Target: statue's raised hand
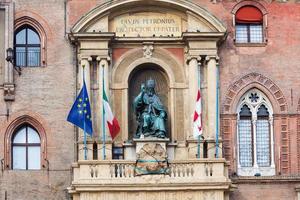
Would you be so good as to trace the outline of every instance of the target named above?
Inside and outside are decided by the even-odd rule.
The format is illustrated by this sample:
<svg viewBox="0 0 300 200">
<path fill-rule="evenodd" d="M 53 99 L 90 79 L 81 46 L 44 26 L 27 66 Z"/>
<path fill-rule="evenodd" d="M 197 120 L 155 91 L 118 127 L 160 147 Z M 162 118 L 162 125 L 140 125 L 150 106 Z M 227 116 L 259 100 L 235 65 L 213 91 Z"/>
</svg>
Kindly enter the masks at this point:
<svg viewBox="0 0 300 200">
<path fill-rule="evenodd" d="M 146 92 L 145 84 L 143 84 L 145 83 L 141 84 L 141 92 L 144 93 Z"/>
</svg>

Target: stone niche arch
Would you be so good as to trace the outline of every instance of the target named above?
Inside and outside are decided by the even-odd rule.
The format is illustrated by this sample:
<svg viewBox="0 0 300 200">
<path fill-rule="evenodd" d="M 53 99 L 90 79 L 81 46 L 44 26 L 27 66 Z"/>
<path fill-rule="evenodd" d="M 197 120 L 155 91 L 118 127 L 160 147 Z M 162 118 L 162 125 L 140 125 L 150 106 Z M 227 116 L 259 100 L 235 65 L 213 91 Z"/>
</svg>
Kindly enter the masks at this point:
<svg viewBox="0 0 300 200">
<path fill-rule="evenodd" d="M 131 73 L 128 80 L 128 94 L 129 102 L 128 109 L 129 107 L 128 117 L 129 125 L 128 123 L 129 135 L 129 139 L 133 139 L 132 138 L 137 128 L 137 124 L 135 115 L 132 103 L 134 99 L 140 92 L 140 87 L 142 83 L 146 83 L 147 80 L 152 79 L 156 81 L 155 90 L 156 94 L 159 96 L 161 101 L 165 107 L 168 114 L 168 120 L 166 125 L 167 129 L 167 137 L 170 137 L 170 126 L 169 103 L 169 82 L 168 77 L 166 73 L 159 65 L 151 63 L 145 63 L 136 67 Z"/>
<path fill-rule="evenodd" d="M 243 76 L 238 80 L 231 84 L 225 95 L 225 98 L 223 102 L 222 108 L 223 114 L 232 114 L 236 112 L 236 108 L 240 98 L 245 93 L 252 88 L 256 88 L 262 91 L 269 99 L 272 105 L 275 114 L 278 113 L 284 113 L 288 111 L 287 103 L 282 91 L 272 80 L 261 74 L 254 72 Z"/>
<path fill-rule="evenodd" d="M 167 126 L 169 138 L 175 138 L 176 121 L 178 120 L 175 115 L 176 111 L 176 99 L 183 99 L 183 93 L 178 94 L 176 91 L 181 91 L 187 88 L 187 83 L 184 68 L 176 60 L 176 59 L 165 50 L 157 48 L 153 52 L 152 57 L 148 58 L 144 57 L 142 48 L 137 48 L 124 53 L 114 65 L 113 64 L 111 75 L 111 88 L 114 107 L 119 109 L 116 110 L 117 116 L 121 116 L 121 130 L 122 140 L 126 140 L 131 139 L 136 129 L 136 124 L 132 107 L 133 98 L 139 93 L 140 82 L 151 76 L 159 76 L 158 80 L 161 88 L 156 87 L 156 91 L 160 97 L 168 112 L 168 119 Z M 134 93 L 130 90 L 133 86 L 130 84 L 134 81 L 135 87 Z M 121 100 L 122 105 L 118 104 Z M 124 115 L 123 113 L 129 113 Z"/>
<path fill-rule="evenodd" d="M 165 50 L 159 48 L 155 49 L 151 58 L 146 58 L 143 56 L 143 52 L 142 48 L 138 48 L 129 51 L 121 56 L 118 60 L 114 65 L 112 71 L 112 88 L 128 88 L 128 80 L 131 73 L 136 67 L 145 63 L 152 63 L 157 65 L 161 67 L 163 71 L 167 74 L 169 81 L 169 88 L 183 88 L 187 86 L 185 72 L 181 64 L 176 61 L 177 59 L 172 56 Z"/>
</svg>

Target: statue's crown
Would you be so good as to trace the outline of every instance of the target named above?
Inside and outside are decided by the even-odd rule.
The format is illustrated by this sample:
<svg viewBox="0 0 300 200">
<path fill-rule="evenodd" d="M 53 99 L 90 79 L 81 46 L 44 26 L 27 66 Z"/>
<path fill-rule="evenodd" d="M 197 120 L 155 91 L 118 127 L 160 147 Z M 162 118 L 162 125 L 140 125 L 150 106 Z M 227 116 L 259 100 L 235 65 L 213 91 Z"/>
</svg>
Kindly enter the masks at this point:
<svg viewBox="0 0 300 200">
<path fill-rule="evenodd" d="M 152 79 L 148 79 L 150 80 L 147 80 L 146 84 L 148 88 L 154 88 L 155 86 L 155 81 Z"/>
</svg>

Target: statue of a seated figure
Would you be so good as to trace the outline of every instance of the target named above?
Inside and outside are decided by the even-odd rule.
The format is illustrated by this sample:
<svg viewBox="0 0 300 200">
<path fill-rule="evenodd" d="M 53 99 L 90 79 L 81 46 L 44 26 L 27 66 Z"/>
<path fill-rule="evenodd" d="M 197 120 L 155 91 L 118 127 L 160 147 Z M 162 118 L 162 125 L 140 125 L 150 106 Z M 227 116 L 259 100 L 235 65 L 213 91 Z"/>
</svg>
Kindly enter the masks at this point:
<svg viewBox="0 0 300 200">
<path fill-rule="evenodd" d="M 158 97 L 155 92 L 155 81 L 151 79 L 146 82 L 146 84 L 141 84 L 141 91 L 138 96 L 134 100 L 134 108 L 138 125 L 136 133 L 134 138 L 140 138 L 142 134 L 145 137 L 151 137 L 166 138 L 166 132 L 165 123 L 167 119 L 167 113 L 163 105 Z"/>
</svg>

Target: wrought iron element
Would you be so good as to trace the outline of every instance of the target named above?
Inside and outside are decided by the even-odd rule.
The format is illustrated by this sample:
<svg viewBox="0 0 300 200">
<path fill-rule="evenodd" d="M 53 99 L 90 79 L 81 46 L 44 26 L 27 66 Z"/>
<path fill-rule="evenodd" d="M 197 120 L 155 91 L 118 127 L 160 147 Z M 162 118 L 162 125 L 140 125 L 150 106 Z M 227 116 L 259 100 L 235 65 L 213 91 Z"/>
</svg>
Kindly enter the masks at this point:
<svg viewBox="0 0 300 200">
<path fill-rule="evenodd" d="M 12 64 L 14 69 L 17 71 L 19 76 L 21 75 L 21 70 L 20 66 L 16 66 L 14 60 L 15 60 L 14 55 L 14 50 L 12 48 L 8 48 L 7 50 L 6 48 L 7 58 L 6 56 L 6 61 L 11 63 Z"/>
</svg>

